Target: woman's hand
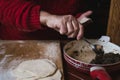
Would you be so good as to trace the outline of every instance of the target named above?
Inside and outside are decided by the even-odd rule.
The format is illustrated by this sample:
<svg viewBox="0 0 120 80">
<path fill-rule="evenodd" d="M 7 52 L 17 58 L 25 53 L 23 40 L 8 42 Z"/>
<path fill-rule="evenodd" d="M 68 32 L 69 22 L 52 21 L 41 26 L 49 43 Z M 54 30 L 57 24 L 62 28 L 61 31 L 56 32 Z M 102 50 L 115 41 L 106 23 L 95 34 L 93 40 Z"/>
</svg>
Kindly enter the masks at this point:
<svg viewBox="0 0 120 80">
<path fill-rule="evenodd" d="M 84 17 L 88 16 L 88 15 L 92 13 L 88 12 L 87 12 L 81 15 L 82 16 L 78 18 L 78 19 L 71 15 L 64 15 L 60 16 L 56 15 L 52 15 L 48 13 L 44 12 L 41 12 L 40 17 L 41 24 L 42 22 L 43 24 L 48 26 L 48 27 L 53 29 L 57 31 L 61 34 L 63 35 L 67 35 L 69 39 L 70 38 L 75 38 L 76 37 L 78 41 L 82 36 L 83 34 L 84 29 L 83 31 L 83 27 L 80 23 L 79 20 L 83 18 Z"/>
<path fill-rule="evenodd" d="M 51 19 L 47 21 L 47 26 L 54 29 L 60 33 L 60 34 L 65 35 L 66 35 L 70 38 L 78 37 L 77 36 L 79 33 L 80 37 L 83 33 L 83 29 L 81 28 L 83 28 L 81 24 L 78 22 L 76 18 L 71 15 L 67 15 L 59 16 L 54 15 Z"/>
</svg>

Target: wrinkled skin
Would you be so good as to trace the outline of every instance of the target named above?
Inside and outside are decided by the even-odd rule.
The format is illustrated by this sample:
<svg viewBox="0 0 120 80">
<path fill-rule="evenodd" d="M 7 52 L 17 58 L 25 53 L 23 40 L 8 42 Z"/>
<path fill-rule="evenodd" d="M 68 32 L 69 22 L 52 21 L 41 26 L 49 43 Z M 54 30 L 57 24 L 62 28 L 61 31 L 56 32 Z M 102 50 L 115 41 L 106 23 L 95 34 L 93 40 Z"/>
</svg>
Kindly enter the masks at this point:
<svg viewBox="0 0 120 80">
<path fill-rule="evenodd" d="M 41 23 L 48 26 L 48 27 L 53 29 L 57 31 L 62 35 L 65 35 L 69 37 L 67 38 L 76 38 L 77 40 L 81 39 L 82 35 L 83 37 L 84 30 L 83 25 L 79 22 L 82 18 L 87 17 L 92 14 L 92 11 L 88 11 L 82 14 L 80 17 L 76 18 L 74 16 L 70 15 L 56 15 L 50 14 L 46 12 L 42 11 L 40 14 L 40 19 Z"/>
</svg>

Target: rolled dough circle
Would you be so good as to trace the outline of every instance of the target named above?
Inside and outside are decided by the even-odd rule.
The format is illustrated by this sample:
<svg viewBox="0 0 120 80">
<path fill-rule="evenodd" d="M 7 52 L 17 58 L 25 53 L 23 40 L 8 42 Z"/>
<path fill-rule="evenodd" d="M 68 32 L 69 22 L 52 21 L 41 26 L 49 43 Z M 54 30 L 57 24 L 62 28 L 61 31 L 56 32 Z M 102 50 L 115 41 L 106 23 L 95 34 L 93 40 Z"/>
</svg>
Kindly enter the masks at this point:
<svg viewBox="0 0 120 80">
<path fill-rule="evenodd" d="M 13 76 L 17 78 L 17 79 L 20 78 L 18 79 L 32 78 L 32 77 L 35 78 L 43 78 L 53 74 L 56 72 L 57 68 L 55 64 L 55 63 L 50 60 L 46 59 L 40 59 L 36 60 L 32 60 L 24 61 L 17 66 L 16 68 L 11 71 Z"/>
</svg>

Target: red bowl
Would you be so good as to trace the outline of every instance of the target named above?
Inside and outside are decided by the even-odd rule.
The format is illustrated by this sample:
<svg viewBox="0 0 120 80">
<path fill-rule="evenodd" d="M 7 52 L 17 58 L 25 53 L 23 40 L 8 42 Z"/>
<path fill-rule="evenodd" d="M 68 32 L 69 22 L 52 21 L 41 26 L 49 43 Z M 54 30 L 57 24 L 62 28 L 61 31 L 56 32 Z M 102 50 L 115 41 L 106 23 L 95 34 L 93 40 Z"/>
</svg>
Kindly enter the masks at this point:
<svg viewBox="0 0 120 80">
<path fill-rule="evenodd" d="M 108 72 L 116 71 L 116 70 L 120 69 L 120 61 L 115 63 L 109 64 L 92 64 L 88 63 L 78 60 L 75 59 L 68 55 L 70 54 L 67 52 L 67 48 L 68 49 L 71 47 L 73 47 L 81 41 L 75 41 L 77 40 L 69 42 L 64 46 L 64 57 L 65 61 L 80 72 L 83 72 L 89 74 L 90 70 L 91 67 L 100 66 L 100 67 L 104 67 L 107 71 Z M 120 53 L 120 47 L 110 42 L 106 42 L 98 40 L 89 40 L 94 44 L 99 44 L 103 45 L 104 51 L 107 53 L 112 51 L 112 52 L 116 53 Z"/>
</svg>

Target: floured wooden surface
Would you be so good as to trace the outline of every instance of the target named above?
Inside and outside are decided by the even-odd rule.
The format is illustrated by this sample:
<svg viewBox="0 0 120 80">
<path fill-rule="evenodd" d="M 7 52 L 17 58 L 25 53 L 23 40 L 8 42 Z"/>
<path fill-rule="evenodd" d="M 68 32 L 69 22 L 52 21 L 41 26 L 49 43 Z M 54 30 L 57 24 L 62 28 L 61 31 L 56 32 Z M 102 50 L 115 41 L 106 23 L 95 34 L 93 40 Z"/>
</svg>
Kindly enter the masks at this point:
<svg viewBox="0 0 120 80">
<path fill-rule="evenodd" d="M 58 71 L 59 69 L 62 75 L 62 79 L 60 80 L 64 80 L 63 77 L 63 69 L 61 55 L 60 46 L 59 41 L 34 41 L 36 40 L 30 41 L 30 40 L 28 41 L 0 41 L 0 80 L 14 80 L 12 76 L 11 78 L 11 73 L 10 71 L 15 68 L 21 63 L 24 61 L 31 60 L 47 59 L 52 61 L 52 62 L 56 64 Z"/>
</svg>

